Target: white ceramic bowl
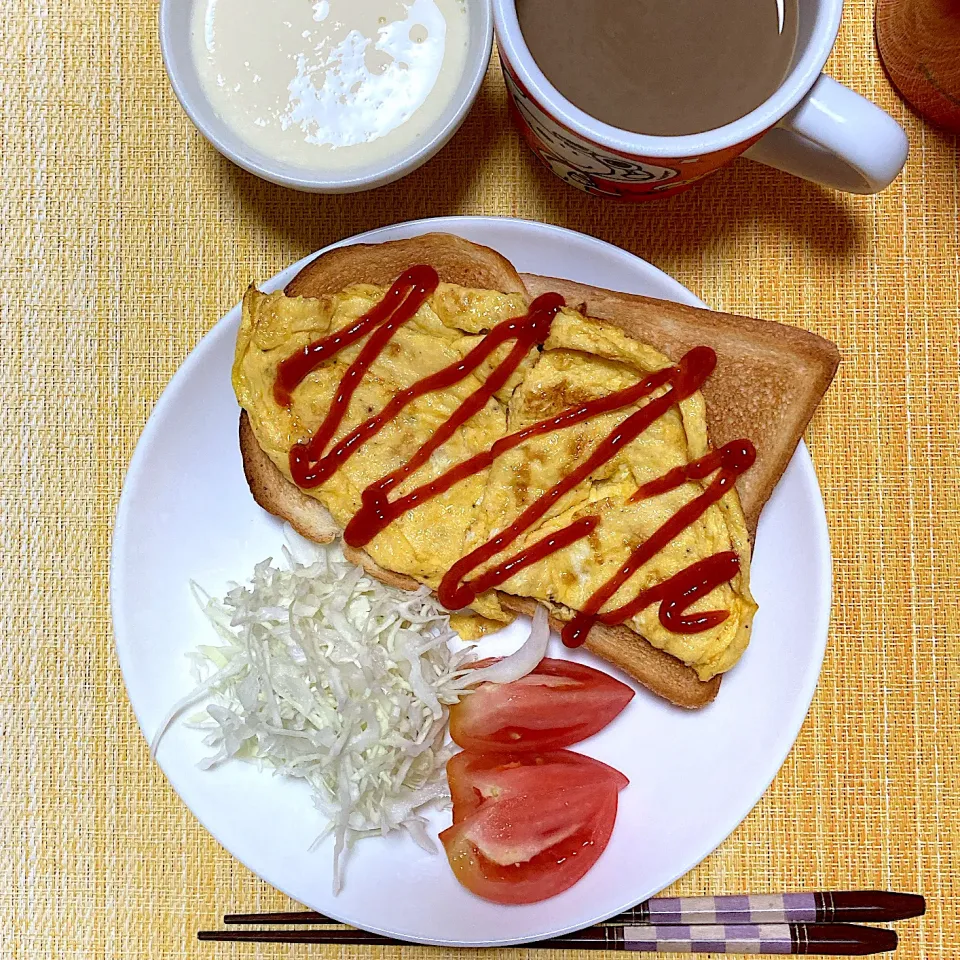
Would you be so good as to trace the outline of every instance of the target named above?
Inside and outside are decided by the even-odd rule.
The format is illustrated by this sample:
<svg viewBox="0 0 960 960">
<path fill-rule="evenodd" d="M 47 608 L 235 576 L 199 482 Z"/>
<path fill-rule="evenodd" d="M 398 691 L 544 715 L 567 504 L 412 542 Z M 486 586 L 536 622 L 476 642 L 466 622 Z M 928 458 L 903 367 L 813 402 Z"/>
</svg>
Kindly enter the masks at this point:
<svg viewBox="0 0 960 960">
<path fill-rule="evenodd" d="M 222 120 L 204 93 L 191 51 L 190 30 L 194 0 L 161 0 L 159 14 L 161 52 L 172 87 L 184 110 L 204 137 L 222 154 L 244 169 L 273 183 L 309 192 L 346 193 L 376 188 L 397 180 L 415 170 L 435 155 L 449 140 L 461 125 L 474 102 L 486 72 L 492 50 L 493 24 L 491 0 L 467 0 L 466 6 L 469 18 L 469 44 L 464 74 L 450 102 L 437 122 L 418 140 L 384 161 L 338 172 L 325 171 L 309 172 L 300 167 L 276 160 L 251 147 Z"/>
</svg>

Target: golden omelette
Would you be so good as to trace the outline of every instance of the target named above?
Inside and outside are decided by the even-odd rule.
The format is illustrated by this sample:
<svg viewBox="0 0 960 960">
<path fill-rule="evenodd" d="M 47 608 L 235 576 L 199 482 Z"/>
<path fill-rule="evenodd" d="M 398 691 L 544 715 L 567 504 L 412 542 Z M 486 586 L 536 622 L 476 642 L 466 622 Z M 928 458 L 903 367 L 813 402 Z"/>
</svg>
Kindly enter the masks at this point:
<svg viewBox="0 0 960 960">
<path fill-rule="evenodd" d="M 557 619 L 566 620 L 615 574 L 633 550 L 683 506 L 703 493 L 708 481 L 692 481 L 648 499 L 630 502 L 637 487 L 705 455 L 709 450 L 704 399 L 699 392 L 677 404 L 549 510 L 510 549 L 518 551 L 583 516 L 598 515 L 601 521 L 588 536 L 519 571 L 497 588 L 500 592 L 544 602 Z M 399 517 L 364 547 L 377 565 L 435 588 L 456 561 L 512 523 L 519 513 L 572 471 L 618 424 L 650 399 L 529 440 L 497 458 L 493 464 Z M 363 340 L 345 349 L 308 375 L 293 393 L 289 408 L 276 403 L 274 389 L 279 363 L 298 351 L 358 320 L 386 295 L 384 287 L 356 285 L 314 300 L 249 290 L 245 296 L 232 382 L 261 449 L 292 484 L 288 453 L 295 444 L 309 441 L 324 418 L 343 375 L 360 352 Z M 501 437 L 581 403 L 639 383 L 652 372 L 673 366 L 668 358 L 610 325 L 564 307 L 556 316 L 542 351 L 534 346 L 505 386 L 394 492 L 394 498 L 490 447 Z M 628 579 L 604 609 L 618 607 L 698 561 L 732 549 L 741 559 L 737 575 L 694 603 L 690 610 L 726 610 L 730 614 L 718 625 L 697 633 L 674 633 L 664 627 L 653 604 L 626 621 L 626 626 L 695 669 L 702 681 L 732 668 L 747 645 L 755 604 L 749 592 L 749 538 L 738 495 L 732 489 Z M 494 325 L 527 312 L 525 297 L 441 284 L 408 322 L 399 327 L 360 382 L 333 440 L 340 439 L 383 408 L 399 392 L 464 357 Z M 343 529 L 360 508 L 362 490 L 404 465 L 508 354 L 513 344 L 508 341 L 456 386 L 417 397 L 319 486 L 303 492 L 319 501 Z M 476 614 L 503 623 L 513 618 L 491 590 L 471 604 Z M 479 568 L 479 573 L 497 564 L 499 558 Z"/>
</svg>

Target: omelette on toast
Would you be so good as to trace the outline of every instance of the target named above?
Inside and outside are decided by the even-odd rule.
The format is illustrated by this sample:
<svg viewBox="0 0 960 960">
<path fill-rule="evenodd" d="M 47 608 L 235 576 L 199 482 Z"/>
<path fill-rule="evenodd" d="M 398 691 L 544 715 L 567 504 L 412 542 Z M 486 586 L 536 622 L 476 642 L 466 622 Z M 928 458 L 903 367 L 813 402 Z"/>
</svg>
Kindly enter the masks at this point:
<svg viewBox="0 0 960 960">
<path fill-rule="evenodd" d="M 662 696 L 684 707 L 701 706 L 715 697 L 721 674 L 734 665 L 748 642 L 755 605 L 749 591 L 750 538 L 757 518 L 837 366 L 835 347 L 803 331 L 537 277 L 522 277 L 497 253 L 444 234 L 379 245 L 340 248 L 311 262 L 280 294 L 247 291 L 233 379 L 241 408 L 241 446 L 247 478 L 257 502 L 317 541 L 343 534 L 351 556 L 377 577 L 401 586 L 429 585 L 451 610 L 469 610 L 498 625 L 542 602 L 569 644 L 582 642 Z"/>
</svg>

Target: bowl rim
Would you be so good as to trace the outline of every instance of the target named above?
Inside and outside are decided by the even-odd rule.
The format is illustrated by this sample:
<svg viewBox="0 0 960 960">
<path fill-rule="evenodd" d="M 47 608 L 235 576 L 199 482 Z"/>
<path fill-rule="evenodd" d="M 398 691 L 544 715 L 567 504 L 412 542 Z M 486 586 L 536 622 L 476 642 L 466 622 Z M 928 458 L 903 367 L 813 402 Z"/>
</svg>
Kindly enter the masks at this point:
<svg viewBox="0 0 960 960">
<path fill-rule="evenodd" d="M 293 169 L 289 164 L 261 162 L 262 154 L 250 147 L 248 152 L 233 148 L 223 134 L 231 130 L 219 117 L 212 123 L 196 105 L 197 99 L 213 107 L 202 92 L 198 98 L 187 92 L 178 58 L 174 53 L 175 46 L 184 44 L 182 33 L 174 29 L 171 22 L 174 5 L 181 6 L 184 0 L 160 0 L 158 22 L 161 57 L 172 89 L 183 110 L 199 132 L 219 153 L 246 171 L 275 184 L 307 192 L 326 193 L 348 193 L 377 188 L 399 180 L 427 162 L 447 144 L 462 124 L 473 105 L 486 75 L 493 49 L 493 0 L 468 0 L 465 9 L 480 9 L 480 30 L 471 32 L 464 75 L 468 82 L 466 94 L 461 96 L 455 113 L 442 124 L 438 123 L 417 147 L 412 146 L 364 173 L 335 176 L 288 172 Z M 233 134 L 241 144 L 243 138 Z"/>
</svg>

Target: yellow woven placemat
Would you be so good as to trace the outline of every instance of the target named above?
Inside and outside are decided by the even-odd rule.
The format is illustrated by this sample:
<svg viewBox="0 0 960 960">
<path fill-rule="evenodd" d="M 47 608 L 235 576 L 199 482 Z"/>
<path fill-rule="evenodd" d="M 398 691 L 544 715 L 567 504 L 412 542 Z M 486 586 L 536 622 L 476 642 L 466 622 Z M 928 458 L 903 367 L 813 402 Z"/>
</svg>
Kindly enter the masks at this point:
<svg viewBox="0 0 960 960">
<path fill-rule="evenodd" d="M 127 462 L 158 393 L 199 338 L 249 283 L 342 236 L 400 220 L 444 214 L 504 214 L 562 224 L 617 243 L 664 268 L 715 306 L 805 326 L 838 341 L 846 362 L 809 435 L 824 494 L 834 547 L 836 593 L 829 649 L 816 700 L 796 747 L 770 790 L 735 835 L 674 888 L 681 893 L 872 887 L 923 891 L 931 902 L 927 918 L 903 924 L 901 958 L 960 957 L 955 863 L 957 843 L 960 534 L 958 153 L 956 140 L 927 128 L 903 108 L 886 83 L 873 52 L 870 3 L 851 1 L 830 72 L 894 113 L 909 130 L 913 151 L 904 176 L 879 198 L 841 196 L 742 161 L 683 196 L 633 210 L 588 199 L 534 166 L 506 119 L 502 80 L 494 66 L 475 110 L 452 145 L 414 177 L 372 194 L 341 198 L 298 195 L 257 181 L 218 157 L 190 126 L 167 86 L 157 47 L 155 0 L 27 0 L 0 6 L 2 165 L 0 229 L 0 473 L 3 648 L 0 671 L 0 948 L 3 957 L 157 958 L 307 955 L 308 950 L 204 947 L 193 936 L 227 910 L 283 908 L 287 901 L 244 869 L 204 833 L 149 759 L 128 703 L 113 650 L 107 572 L 112 518 Z"/>
</svg>

